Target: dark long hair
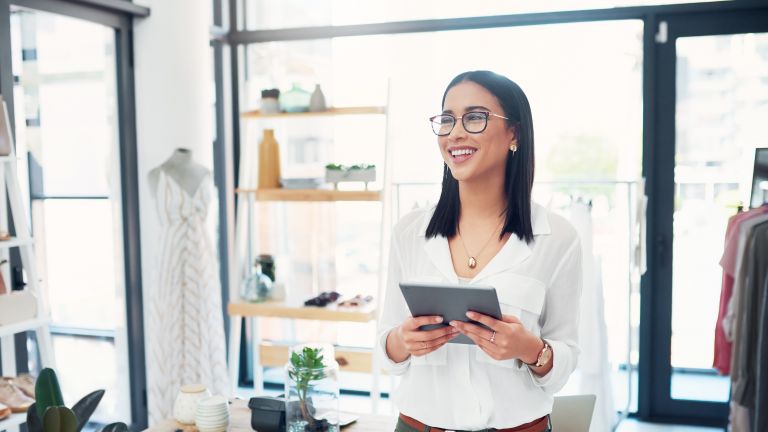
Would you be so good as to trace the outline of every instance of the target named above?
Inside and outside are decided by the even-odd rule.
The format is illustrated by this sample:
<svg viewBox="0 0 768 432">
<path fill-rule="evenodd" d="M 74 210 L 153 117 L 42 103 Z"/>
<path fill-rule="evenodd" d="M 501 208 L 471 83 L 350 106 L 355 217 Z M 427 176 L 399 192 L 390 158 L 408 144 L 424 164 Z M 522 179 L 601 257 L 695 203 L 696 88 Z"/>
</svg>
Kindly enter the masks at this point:
<svg viewBox="0 0 768 432">
<path fill-rule="evenodd" d="M 470 81 L 482 86 L 497 98 L 506 117 L 508 126 L 516 128 L 518 150 L 514 153 L 509 150 L 506 161 L 504 186 L 507 200 L 504 226 L 500 234 L 500 239 L 507 233 L 512 233 L 528 243 L 533 241 L 531 217 L 531 193 L 534 176 L 534 139 L 531 109 L 525 93 L 516 83 L 505 77 L 490 71 L 470 71 L 457 75 L 447 87 L 443 96 L 442 106 L 449 90 L 461 82 Z M 439 235 L 449 238 L 457 234 L 460 210 L 459 185 L 444 162 L 441 196 L 426 230 L 426 238 L 435 237 Z"/>
</svg>

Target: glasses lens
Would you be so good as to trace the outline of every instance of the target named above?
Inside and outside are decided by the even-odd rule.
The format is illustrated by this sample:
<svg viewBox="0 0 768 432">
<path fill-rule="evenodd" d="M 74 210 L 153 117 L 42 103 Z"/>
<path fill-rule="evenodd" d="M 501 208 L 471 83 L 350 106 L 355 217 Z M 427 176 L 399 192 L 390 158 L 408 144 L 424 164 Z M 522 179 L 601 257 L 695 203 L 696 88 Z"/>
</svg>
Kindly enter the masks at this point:
<svg viewBox="0 0 768 432">
<path fill-rule="evenodd" d="M 447 135 L 451 132 L 455 122 L 455 120 L 452 116 L 446 115 L 439 115 L 434 117 L 433 117 L 431 122 L 434 133 L 440 136 Z"/>
<path fill-rule="evenodd" d="M 462 119 L 464 127 L 468 132 L 473 133 L 477 133 L 481 132 L 485 129 L 487 122 L 488 117 L 487 113 L 481 112 L 469 112 L 464 115 Z"/>
</svg>

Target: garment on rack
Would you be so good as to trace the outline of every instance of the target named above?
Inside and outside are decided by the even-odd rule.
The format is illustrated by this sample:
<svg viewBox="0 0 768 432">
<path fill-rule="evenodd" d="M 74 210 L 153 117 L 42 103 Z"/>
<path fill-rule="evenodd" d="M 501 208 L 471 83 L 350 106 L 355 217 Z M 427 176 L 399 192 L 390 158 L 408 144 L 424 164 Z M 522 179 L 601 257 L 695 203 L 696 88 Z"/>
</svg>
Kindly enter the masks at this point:
<svg viewBox="0 0 768 432">
<path fill-rule="evenodd" d="M 731 217 L 728 222 L 723 256 L 720 261 L 723 272 L 719 311 L 715 327 L 713 367 L 724 375 L 730 374 L 732 361 L 732 346 L 734 327 L 734 307 L 737 299 L 734 297 L 735 279 L 737 264 L 740 266 L 747 237 L 748 229 L 761 222 L 768 219 L 768 207 L 761 208 L 737 214 Z"/>
<path fill-rule="evenodd" d="M 745 265 L 745 282 L 740 294 L 741 298 L 737 311 L 737 318 L 740 322 L 739 331 L 735 339 L 734 349 L 738 351 L 737 356 L 738 362 L 734 362 L 733 396 L 734 400 L 744 406 L 754 409 L 755 403 L 757 373 L 756 356 L 759 333 L 761 333 L 759 314 L 765 293 L 763 289 L 768 272 L 768 220 L 753 227 L 749 236 L 747 254 L 744 261 Z"/>
<path fill-rule="evenodd" d="M 763 291 L 764 293 L 762 305 L 760 307 L 760 314 L 759 327 L 761 331 L 758 338 L 757 359 L 756 393 L 754 415 L 755 431 L 768 431 L 768 276 L 764 282 Z"/>
<path fill-rule="evenodd" d="M 157 186 L 157 208 L 162 230 L 161 236 L 162 252 L 159 258 L 159 281 L 149 294 L 148 332 L 149 348 L 147 359 L 150 425 L 171 416 L 173 404 L 179 388 L 184 384 L 201 383 L 214 394 L 230 395 L 231 391 L 228 381 L 223 320 L 221 291 L 213 245 L 210 240 L 206 225 L 207 212 L 212 195 L 209 174 L 192 195 L 184 189 L 171 177 L 161 170 Z"/>
<path fill-rule="evenodd" d="M 611 376 L 611 367 L 609 363 L 607 330 L 605 316 L 601 266 L 593 251 L 593 226 L 589 205 L 582 202 L 574 202 L 564 214 L 578 232 L 582 247 L 582 290 L 579 327 L 579 337 L 580 351 L 577 372 L 574 376 L 578 376 L 578 394 L 596 394 L 596 405 L 590 428 L 592 432 L 612 430 L 616 419 Z"/>
<path fill-rule="evenodd" d="M 756 427 L 766 409 L 763 405 L 757 405 L 757 396 L 761 391 L 758 374 L 762 373 L 760 366 L 761 362 L 758 356 L 765 331 L 763 326 L 762 305 L 766 295 L 766 280 L 768 276 L 768 213 L 765 206 L 738 215 L 732 218 L 732 225 L 728 231 L 724 255 L 721 261 L 724 272 L 724 290 L 728 288 L 729 279 L 725 276 L 732 275 L 732 287 L 725 314 L 722 320 L 722 328 L 725 339 L 731 343 L 730 375 L 732 384 L 731 395 L 730 430 L 734 432 L 767 431 Z M 721 313 L 723 303 L 727 297 L 725 293 L 721 293 Z"/>
</svg>

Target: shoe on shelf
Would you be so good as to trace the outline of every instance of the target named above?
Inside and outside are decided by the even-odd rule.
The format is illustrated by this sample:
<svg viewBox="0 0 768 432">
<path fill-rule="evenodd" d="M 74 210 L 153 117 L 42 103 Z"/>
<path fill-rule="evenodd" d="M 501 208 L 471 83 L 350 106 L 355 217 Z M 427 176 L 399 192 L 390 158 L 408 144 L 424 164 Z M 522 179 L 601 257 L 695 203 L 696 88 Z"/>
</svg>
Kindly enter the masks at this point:
<svg viewBox="0 0 768 432">
<path fill-rule="evenodd" d="M 323 307 L 338 300 L 341 295 L 337 292 L 332 291 L 330 292 L 324 292 L 317 296 L 307 300 L 304 303 L 305 306 L 314 306 Z"/>
<path fill-rule="evenodd" d="M 0 404 L 8 405 L 13 413 L 19 413 L 26 412 L 29 407 L 36 401 L 24 394 L 13 382 L 14 378 L 5 378 L 0 380 Z"/>
<path fill-rule="evenodd" d="M 13 384 L 17 387 L 27 396 L 35 400 L 35 391 L 36 377 L 28 373 L 23 373 L 14 378 L 13 379 Z"/>
<path fill-rule="evenodd" d="M 10 408 L 2 403 L 0 403 L 0 420 L 2 420 L 10 416 L 12 412 Z"/>
</svg>

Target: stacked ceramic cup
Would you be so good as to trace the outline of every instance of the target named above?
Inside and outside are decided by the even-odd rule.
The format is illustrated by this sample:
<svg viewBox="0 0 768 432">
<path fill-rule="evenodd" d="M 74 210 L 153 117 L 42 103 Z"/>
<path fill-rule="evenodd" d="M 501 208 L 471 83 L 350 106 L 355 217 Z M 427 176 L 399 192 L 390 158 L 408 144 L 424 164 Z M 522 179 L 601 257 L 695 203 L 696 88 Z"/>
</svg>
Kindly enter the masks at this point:
<svg viewBox="0 0 768 432">
<path fill-rule="evenodd" d="M 200 432 L 225 432 L 229 423 L 229 416 L 228 403 L 227 399 L 219 395 L 204 398 L 198 401 L 195 419 L 195 423 Z"/>
</svg>

